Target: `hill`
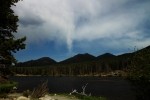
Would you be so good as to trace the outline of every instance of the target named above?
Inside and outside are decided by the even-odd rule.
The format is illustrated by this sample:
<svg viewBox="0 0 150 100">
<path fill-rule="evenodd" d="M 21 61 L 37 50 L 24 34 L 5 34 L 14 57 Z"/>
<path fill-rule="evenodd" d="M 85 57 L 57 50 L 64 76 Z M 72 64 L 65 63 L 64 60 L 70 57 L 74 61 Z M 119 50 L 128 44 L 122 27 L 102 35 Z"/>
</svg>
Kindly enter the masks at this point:
<svg viewBox="0 0 150 100">
<path fill-rule="evenodd" d="M 110 59 L 117 57 L 116 56 L 110 53 L 107 53 L 100 55 L 96 57 L 96 61 L 97 60 Z"/>
<path fill-rule="evenodd" d="M 42 75 L 46 74 L 55 76 L 58 75 L 98 75 L 103 72 L 110 72 L 118 70 L 127 70 L 128 66 L 130 65 L 131 61 L 134 56 L 135 55 L 140 52 L 144 52 L 148 50 L 150 50 L 150 46 L 147 47 L 142 49 L 131 53 L 125 53 L 117 56 L 110 53 L 106 53 L 96 57 L 87 53 L 83 54 L 78 54 L 63 61 L 59 62 L 57 62 L 50 58 L 46 57 L 35 60 L 33 60 L 22 63 L 16 65 L 21 67 L 16 67 L 12 70 L 16 73 L 25 74 L 38 74 L 38 75 L 42 73 Z M 45 66 L 47 67 L 42 67 Z M 31 67 L 29 68 L 27 67 Z M 24 68 L 21 68 L 22 67 Z M 31 68 L 32 67 L 32 70 Z"/>
<path fill-rule="evenodd" d="M 48 57 L 43 57 L 41 58 L 40 58 L 36 60 L 32 60 L 24 62 L 21 62 L 16 65 L 17 67 L 21 66 L 19 67 L 26 67 L 39 66 L 43 66 L 55 64 L 58 63 L 56 61 Z"/>
<path fill-rule="evenodd" d="M 79 63 L 83 62 L 92 61 L 96 59 L 96 57 L 87 53 L 83 54 L 78 54 L 74 56 L 58 63 L 62 64 L 66 64 L 75 63 Z"/>
</svg>

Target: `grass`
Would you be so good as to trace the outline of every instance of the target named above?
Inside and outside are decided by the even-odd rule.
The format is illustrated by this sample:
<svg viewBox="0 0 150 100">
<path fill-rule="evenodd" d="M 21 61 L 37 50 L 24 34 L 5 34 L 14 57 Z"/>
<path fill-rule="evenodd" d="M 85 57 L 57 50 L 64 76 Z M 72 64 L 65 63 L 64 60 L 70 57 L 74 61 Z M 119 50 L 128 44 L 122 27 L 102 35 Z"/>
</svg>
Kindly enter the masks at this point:
<svg viewBox="0 0 150 100">
<path fill-rule="evenodd" d="M 32 91 L 31 96 L 33 98 L 39 98 L 44 96 L 48 93 L 48 89 L 49 90 L 47 85 L 48 81 L 45 82 L 41 84 L 36 88 Z"/>
<path fill-rule="evenodd" d="M 9 81 L 5 83 L 0 83 L 0 93 L 8 93 L 12 90 L 14 86 L 17 86 L 17 82 L 9 82 Z"/>
<path fill-rule="evenodd" d="M 106 98 L 102 97 L 90 96 L 77 95 L 74 96 L 81 100 L 108 100 Z"/>
<path fill-rule="evenodd" d="M 76 95 L 70 95 L 65 93 L 61 94 L 63 93 L 59 94 L 56 95 L 65 96 L 69 98 L 73 98 L 71 97 L 76 98 L 80 100 L 108 100 L 104 97 L 100 97 L 94 96 L 86 96 L 80 95 L 74 94 Z M 56 94 L 49 94 L 50 96 L 54 96 Z"/>
</svg>

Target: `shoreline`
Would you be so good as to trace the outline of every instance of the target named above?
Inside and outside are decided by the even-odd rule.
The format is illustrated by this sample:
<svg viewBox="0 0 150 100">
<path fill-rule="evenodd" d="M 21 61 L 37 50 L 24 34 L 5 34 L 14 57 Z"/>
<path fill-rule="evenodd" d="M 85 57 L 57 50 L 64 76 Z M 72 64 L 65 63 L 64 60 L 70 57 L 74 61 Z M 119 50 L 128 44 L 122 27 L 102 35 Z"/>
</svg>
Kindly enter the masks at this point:
<svg viewBox="0 0 150 100">
<path fill-rule="evenodd" d="M 44 76 L 57 77 L 126 77 L 127 76 L 126 72 L 121 71 L 118 71 L 114 72 L 109 72 L 107 73 L 103 72 L 105 73 L 95 74 L 91 74 L 87 75 L 89 74 L 81 75 L 62 75 L 64 74 L 56 75 L 30 75 L 20 74 L 16 74 L 13 76 L 24 76 L 24 77 L 28 76 L 26 77 L 31 76 Z"/>
<path fill-rule="evenodd" d="M 72 96 L 68 94 L 69 95 L 57 94 L 50 94 L 48 93 L 44 96 L 39 98 L 35 98 L 35 99 L 42 100 L 80 100 L 78 98 L 72 95 Z M 27 97 L 22 94 L 24 93 L 19 92 L 21 93 L 8 93 L 8 96 L 5 98 L 0 98 L 0 100 L 2 99 L 3 100 L 33 100 L 34 98 L 29 97 L 31 96 Z"/>
<path fill-rule="evenodd" d="M 22 77 L 26 77 L 35 76 L 39 77 L 43 76 L 54 77 L 125 77 L 123 76 L 117 76 L 103 75 L 102 76 L 96 75 L 54 75 L 56 76 L 50 75 L 14 75 L 12 76 Z"/>
<path fill-rule="evenodd" d="M 78 96 L 80 95 L 65 94 L 51 94 L 47 93 L 47 94 L 41 97 L 37 98 L 33 98 L 30 96 L 27 97 L 22 94 L 24 93 L 8 93 L 7 97 L 3 98 L 0 97 L 0 100 L 2 99 L 3 100 L 85 100 L 85 99 L 89 100 L 94 100 L 92 99 L 97 100 L 107 100 L 106 97 L 100 97 L 102 96 L 98 97 L 92 96 L 82 95 Z M 86 98 L 84 99 L 82 98 Z"/>
</svg>

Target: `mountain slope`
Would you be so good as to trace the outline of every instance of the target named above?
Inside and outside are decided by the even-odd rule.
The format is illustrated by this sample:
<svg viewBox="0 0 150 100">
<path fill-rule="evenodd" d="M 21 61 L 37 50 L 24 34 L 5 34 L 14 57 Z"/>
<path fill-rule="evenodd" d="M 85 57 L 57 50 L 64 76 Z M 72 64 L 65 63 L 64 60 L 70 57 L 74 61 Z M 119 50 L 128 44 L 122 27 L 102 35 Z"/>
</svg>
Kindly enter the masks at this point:
<svg viewBox="0 0 150 100">
<path fill-rule="evenodd" d="M 111 69 L 117 69 L 117 68 L 121 69 L 125 66 L 127 66 L 128 61 L 132 59 L 132 58 L 136 53 L 141 52 L 148 50 L 150 50 L 150 46 L 149 46 L 147 47 L 146 47 L 142 49 L 136 51 L 132 53 L 126 53 L 116 56 L 110 53 L 106 53 L 96 57 L 92 55 L 87 53 L 83 54 L 78 54 L 74 56 L 62 61 L 57 63 L 56 61 L 48 57 L 44 57 L 36 60 L 31 60 L 26 62 L 20 63 L 19 62 L 16 66 L 26 67 L 30 66 L 28 67 L 35 66 L 40 66 L 51 65 L 56 64 L 56 65 L 58 64 L 63 66 L 64 64 L 70 66 L 70 64 L 78 63 L 76 64 L 80 65 L 84 63 L 89 63 L 94 65 L 94 63 L 100 65 L 98 66 L 108 65 L 113 68 Z"/>
<path fill-rule="evenodd" d="M 13 72 L 18 74 L 22 74 L 41 75 L 39 74 L 46 75 L 50 75 L 54 76 L 63 75 L 99 75 L 104 72 L 110 72 L 118 70 L 125 70 L 125 72 L 130 65 L 134 57 L 139 54 L 146 55 L 143 57 L 149 57 L 149 55 L 147 51 L 150 51 L 150 46 L 147 47 L 142 49 L 134 52 L 132 53 L 127 53 L 120 55 L 116 56 L 112 54 L 108 53 L 103 54 L 97 57 L 95 57 L 89 54 L 79 54 L 65 60 L 61 62 L 57 63 L 54 61 L 46 57 L 35 60 L 27 61 L 29 62 L 22 63 L 22 67 L 16 67 L 12 68 Z M 53 62 L 51 62 L 49 64 L 49 60 Z M 23 66 L 28 68 L 22 68 Z M 138 63 L 142 63 L 144 62 L 140 62 Z M 39 66 L 41 67 L 36 67 Z M 51 65 L 52 64 L 54 65 Z M 46 67 L 43 67 L 44 66 Z"/>
<path fill-rule="evenodd" d="M 96 57 L 97 61 L 98 60 L 110 58 L 116 57 L 116 56 L 110 53 L 107 53 L 103 54 L 99 56 Z"/>
<path fill-rule="evenodd" d="M 72 57 L 60 62 L 60 64 L 64 64 L 73 63 L 77 63 L 84 62 L 91 61 L 95 60 L 96 57 L 87 53 L 83 54 L 78 54 Z"/>
<path fill-rule="evenodd" d="M 35 60 L 31 60 L 26 62 L 20 63 L 19 63 L 15 66 L 25 67 L 38 66 L 42 66 L 49 65 L 56 64 L 56 61 L 48 57 L 42 57 L 42 58 Z"/>
</svg>

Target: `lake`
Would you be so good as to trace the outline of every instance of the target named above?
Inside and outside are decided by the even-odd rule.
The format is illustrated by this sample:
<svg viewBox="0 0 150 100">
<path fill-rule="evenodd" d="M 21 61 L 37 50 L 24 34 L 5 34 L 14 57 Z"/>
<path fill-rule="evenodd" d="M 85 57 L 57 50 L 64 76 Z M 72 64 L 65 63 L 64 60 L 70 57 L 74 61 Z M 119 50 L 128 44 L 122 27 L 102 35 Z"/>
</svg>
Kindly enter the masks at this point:
<svg viewBox="0 0 150 100">
<path fill-rule="evenodd" d="M 31 90 L 38 86 L 38 84 L 39 84 L 47 80 L 48 80 L 48 85 L 50 94 L 51 93 L 68 93 L 68 94 L 74 89 L 75 89 L 79 92 L 83 91 L 82 90 L 82 86 L 88 83 L 87 87 L 86 88 L 86 93 L 88 94 L 90 93 L 95 96 L 103 96 L 108 98 L 108 100 L 134 100 L 133 92 L 131 91 L 131 87 L 130 83 L 122 78 L 118 77 L 60 77 L 42 76 L 14 76 L 9 78 L 12 79 L 10 80 L 16 81 L 19 83 L 18 88 L 18 92 L 21 92 L 28 89 Z"/>
</svg>

